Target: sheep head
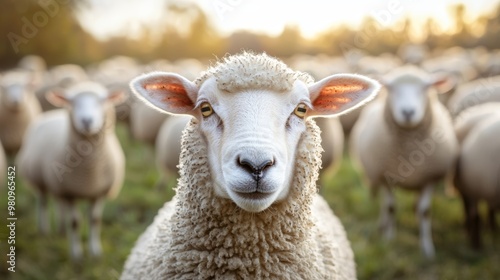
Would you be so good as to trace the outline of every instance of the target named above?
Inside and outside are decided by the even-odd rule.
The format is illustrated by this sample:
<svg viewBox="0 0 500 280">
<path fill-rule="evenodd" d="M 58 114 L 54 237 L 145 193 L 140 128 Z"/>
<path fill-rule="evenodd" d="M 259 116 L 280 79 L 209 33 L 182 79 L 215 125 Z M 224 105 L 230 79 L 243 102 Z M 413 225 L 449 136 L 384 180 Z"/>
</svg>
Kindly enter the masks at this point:
<svg viewBox="0 0 500 280">
<path fill-rule="evenodd" d="M 441 73 L 429 74 L 418 68 L 413 66 L 406 66 L 404 67 L 395 69 L 384 77 L 382 82 L 387 89 L 388 95 L 388 104 L 390 108 L 392 117 L 398 126 L 405 128 L 413 128 L 419 126 L 423 121 L 429 106 L 431 100 L 436 91 L 439 93 L 446 93 L 456 85 L 456 79 L 451 75 L 446 75 Z"/>
<path fill-rule="evenodd" d="M 124 101 L 126 96 L 124 91 L 109 91 L 103 86 L 97 83 L 91 82 L 83 82 L 74 85 L 65 90 L 58 88 L 47 93 L 46 98 L 54 105 L 58 107 L 65 107 L 69 110 L 71 122 L 74 129 L 80 134 L 86 136 L 91 136 L 97 134 L 105 129 L 106 118 L 109 111 L 114 106 Z"/>
<path fill-rule="evenodd" d="M 11 111 L 17 111 L 24 105 L 29 94 L 33 95 L 35 87 L 34 82 L 34 75 L 27 71 L 16 71 L 7 72 L 4 76 L 2 76 L 0 81 L 1 91 L 0 103 L 7 109 Z"/>
<path fill-rule="evenodd" d="M 309 84 L 299 79 L 292 81 L 290 89 L 278 90 L 270 90 L 260 86 L 255 87 L 238 85 L 239 90 L 220 90 L 227 85 L 220 86 L 221 79 L 214 75 L 204 78 L 202 83 L 198 85 L 177 74 L 162 72 L 154 72 L 134 78 L 130 86 L 139 98 L 162 111 L 174 114 L 188 114 L 199 120 L 199 127 L 206 140 L 210 168 L 216 195 L 220 197 L 230 199 L 242 209 L 251 212 L 261 212 L 274 203 L 284 200 L 288 195 L 294 172 L 296 149 L 306 130 L 305 118 L 337 115 L 355 108 L 374 97 L 380 87 L 377 82 L 363 76 L 346 74 L 332 75 L 318 82 Z M 238 79 L 239 74 L 234 72 L 227 75 L 235 75 L 234 79 Z M 257 85 L 266 84 L 261 81 Z"/>
</svg>

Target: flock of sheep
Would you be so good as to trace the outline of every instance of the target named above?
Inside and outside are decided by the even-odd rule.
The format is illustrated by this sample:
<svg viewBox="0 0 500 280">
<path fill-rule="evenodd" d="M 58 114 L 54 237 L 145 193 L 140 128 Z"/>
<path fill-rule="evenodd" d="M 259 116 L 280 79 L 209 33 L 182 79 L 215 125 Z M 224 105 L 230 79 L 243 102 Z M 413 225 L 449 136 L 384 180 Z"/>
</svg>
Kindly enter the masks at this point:
<svg viewBox="0 0 500 280">
<path fill-rule="evenodd" d="M 61 65 L 47 69 L 42 57 L 25 56 L 15 68 L 0 74 L 0 166 L 6 166 L 7 159 L 16 164 L 20 177 L 34 189 L 37 196 L 38 227 L 41 233 L 49 233 L 48 198 L 54 198 L 58 206 L 58 230 L 66 232 L 72 259 L 80 259 L 83 253 L 79 236 L 81 224 L 77 203 L 83 200 L 89 203 L 89 252 L 98 257 L 102 252 L 100 240 L 101 218 L 105 199 L 117 197 L 126 175 L 124 153 L 115 132 L 115 122 L 124 122 L 133 138 L 153 146 L 162 184 L 169 178 L 179 176 L 175 197 L 164 205 L 153 222 L 138 240 L 125 265 L 121 279 L 273 278 L 286 279 L 356 278 L 353 254 L 343 226 L 318 192 L 317 177 L 335 173 L 342 158 L 345 138 L 353 161 L 373 193 L 382 192 L 380 225 L 384 238 L 395 237 L 395 209 L 394 186 L 418 192 L 416 212 L 419 223 L 421 249 L 429 259 L 435 256 L 430 217 L 432 193 L 437 183 L 455 186 L 463 199 L 466 228 L 473 247 L 481 246 L 478 202 L 485 200 L 489 207 L 489 224 L 495 229 L 495 211 L 500 205 L 500 52 L 488 52 L 482 48 L 470 49 L 455 48 L 431 52 L 421 45 L 406 45 L 396 54 L 350 56 L 349 60 L 339 57 L 295 55 L 284 62 L 267 55 L 244 52 L 223 58 L 207 68 L 207 63 L 192 59 L 180 60 L 174 63 L 162 59 L 143 66 L 128 57 L 114 57 L 85 69 L 76 65 Z"/>
</svg>

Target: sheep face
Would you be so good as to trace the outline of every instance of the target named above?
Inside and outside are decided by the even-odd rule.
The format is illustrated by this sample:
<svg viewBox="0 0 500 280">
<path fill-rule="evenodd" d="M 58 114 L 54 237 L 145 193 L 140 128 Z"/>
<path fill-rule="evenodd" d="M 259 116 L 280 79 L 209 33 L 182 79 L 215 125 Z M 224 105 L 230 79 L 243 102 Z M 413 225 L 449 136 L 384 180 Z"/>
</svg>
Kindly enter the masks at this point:
<svg viewBox="0 0 500 280">
<path fill-rule="evenodd" d="M 154 72 L 136 78 L 131 83 L 132 90 L 141 99 L 166 112 L 177 114 L 189 114 L 198 119 L 200 129 L 206 140 L 211 174 L 216 195 L 222 198 L 230 199 L 245 211 L 258 212 L 265 210 L 274 203 L 284 200 L 289 192 L 293 177 L 296 149 L 305 131 L 305 119 L 309 117 L 338 115 L 348 110 L 353 109 L 371 99 L 379 89 L 378 83 L 365 77 L 354 75 L 333 75 L 309 86 L 300 80 L 295 81 L 291 90 L 280 92 L 273 91 L 262 88 L 247 88 L 237 92 L 228 92 L 221 90 L 214 77 L 209 78 L 202 83 L 199 88 L 193 83 L 181 76 L 171 73 Z"/>
<path fill-rule="evenodd" d="M 416 81 L 408 81 L 404 82 L 394 83 L 387 87 L 389 93 L 388 97 L 392 115 L 395 122 L 401 127 L 412 128 L 418 126 L 423 120 L 427 110 L 428 104 L 428 97 L 427 93 L 428 89 L 428 85 L 422 82 Z"/>
<path fill-rule="evenodd" d="M 436 92 L 441 93 L 449 92 L 450 89 L 455 86 L 455 80 L 451 75 L 435 74 L 432 76 L 417 68 L 407 66 L 406 68 L 400 68 L 389 74 L 384 81 L 385 86 L 388 92 L 388 102 L 393 120 L 401 127 L 406 128 L 414 128 L 421 124 L 430 106 L 430 99 L 433 99 Z"/>
<path fill-rule="evenodd" d="M 105 125 L 107 112 L 116 104 L 121 102 L 124 98 L 124 92 L 109 92 L 102 86 L 98 84 L 89 82 L 85 82 L 69 88 L 66 92 L 56 91 L 50 92 L 47 97 L 50 102 L 56 106 L 63 106 L 69 109 L 72 126 L 80 135 L 91 136 L 96 134 L 103 130 Z"/>
<path fill-rule="evenodd" d="M 300 139 L 305 130 L 305 118 L 306 106 L 311 106 L 307 88 L 304 83 L 296 82 L 292 91 L 284 93 L 262 90 L 247 90 L 237 93 L 228 93 L 218 90 L 215 79 L 211 78 L 205 82 L 200 89 L 197 101 L 202 113 L 200 127 L 208 142 L 208 156 L 216 194 L 232 200 L 245 210 L 253 212 L 258 212 L 265 209 L 275 202 L 283 200 L 287 196 L 292 177 L 296 149 Z"/>
<path fill-rule="evenodd" d="M 27 99 L 29 94 L 33 94 L 34 88 L 32 81 L 32 77 L 29 73 L 14 72 L 6 74 L 2 79 L 1 84 L 1 97 L 0 104 L 3 104 L 4 107 L 12 111 L 16 111 L 20 109 Z"/>
</svg>

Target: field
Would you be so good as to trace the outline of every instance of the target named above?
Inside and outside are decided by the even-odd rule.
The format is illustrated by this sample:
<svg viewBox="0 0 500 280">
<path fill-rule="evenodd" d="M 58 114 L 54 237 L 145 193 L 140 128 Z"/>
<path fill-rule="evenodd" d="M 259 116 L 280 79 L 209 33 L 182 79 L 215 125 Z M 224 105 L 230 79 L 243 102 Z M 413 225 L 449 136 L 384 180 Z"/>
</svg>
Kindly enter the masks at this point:
<svg viewBox="0 0 500 280">
<path fill-rule="evenodd" d="M 362 184 L 360 177 L 352 167 L 349 158 L 345 156 L 341 167 L 336 175 L 321 179 L 321 192 L 344 224 L 355 253 L 359 279 L 500 279 L 500 235 L 495 240 L 491 231 L 487 230 L 483 233 L 484 249 L 479 253 L 469 248 L 463 227 L 463 214 L 460 200 L 456 197 L 447 197 L 441 187 L 436 189 L 432 207 L 433 235 L 438 257 L 433 261 L 428 261 L 421 255 L 418 243 L 418 229 L 414 211 L 415 194 L 397 190 L 397 238 L 389 243 L 382 241 L 377 228 L 378 210 L 378 201 L 370 196 L 369 192 Z M 0 279 L 24 280 L 33 279 L 118 279 L 125 260 L 137 238 L 151 222 L 159 207 L 173 196 L 172 186 L 176 183 L 172 179 L 166 188 L 155 187 L 158 176 L 154 162 L 154 156 L 152 148 L 129 138 L 125 127 L 121 125 L 117 128 L 127 159 L 127 168 L 125 184 L 118 198 L 107 203 L 104 211 L 102 239 L 104 254 L 100 259 L 87 258 L 79 263 L 72 263 L 68 257 L 67 239 L 55 233 L 48 236 L 37 235 L 35 208 L 36 202 L 34 195 L 20 179 L 16 178 L 17 185 L 16 194 L 16 272 L 7 272 L 7 246 L 6 242 L 9 232 L 7 226 L 7 193 L 6 188 L 0 188 L 0 219 L 2 223 L 0 227 Z M 81 205 L 84 211 L 86 205 Z"/>
</svg>

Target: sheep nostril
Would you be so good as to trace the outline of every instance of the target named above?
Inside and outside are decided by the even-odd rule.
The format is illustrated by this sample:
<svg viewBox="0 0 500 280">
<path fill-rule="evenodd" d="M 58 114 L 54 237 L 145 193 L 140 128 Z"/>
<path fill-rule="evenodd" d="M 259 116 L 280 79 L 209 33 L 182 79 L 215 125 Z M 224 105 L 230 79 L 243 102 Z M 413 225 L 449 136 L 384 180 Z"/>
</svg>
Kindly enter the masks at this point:
<svg viewBox="0 0 500 280">
<path fill-rule="evenodd" d="M 269 167 L 274 165 L 274 160 L 267 160 L 263 162 L 260 164 L 256 164 L 247 159 L 243 159 L 239 157 L 237 161 L 240 167 L 241 167 L 251 174 L 254 179 L 254 180 L 259 181 L 264 175 L 264 170 L 268 168 Z"/>
<path fill-rule="evenodd" d="M 411 119 L 415 112 L 413 109 L 403 109 L 402 112 L 406 120 L 409 121 Z"/>
<path fill-rule="evenodd" d="M 82 123 L 85 129 L 88 130 L 89 130 L 92 123 L 92 119 L 90 118 L 83 118 L 82 121 Z"/>
</svg>

